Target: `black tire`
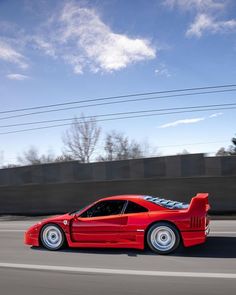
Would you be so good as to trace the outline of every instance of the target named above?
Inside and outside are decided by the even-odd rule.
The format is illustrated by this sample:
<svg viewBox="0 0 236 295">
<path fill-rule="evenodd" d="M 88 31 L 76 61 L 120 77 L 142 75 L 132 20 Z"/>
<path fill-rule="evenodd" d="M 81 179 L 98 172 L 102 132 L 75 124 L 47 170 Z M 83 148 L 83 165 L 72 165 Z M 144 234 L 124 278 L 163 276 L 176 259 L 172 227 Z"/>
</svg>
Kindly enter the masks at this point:
<svg viewBox="0 0 236 295">
<path fill-rule="evenodd" d="M 43 226 L 42 230 L 41 228 L 40 236 L 41 244 L 47 249 L 53 251 L 55 251 L 63 248 L 65 245 L 66 240 L 65 235 L 63 231 L 58 225 L 50 223 Z"/>
<path fill-rule="evenodd" d="M 146 241 L 150 249 L 154 252 L 163 255 L 169 254 L 174 252 L 179 246 L 181 241 L 179 232 L 174 225 L 170 224 L 166 222 L 160 222 L 153 224 L 148 230 L 146 238 Z"/>
</svg>

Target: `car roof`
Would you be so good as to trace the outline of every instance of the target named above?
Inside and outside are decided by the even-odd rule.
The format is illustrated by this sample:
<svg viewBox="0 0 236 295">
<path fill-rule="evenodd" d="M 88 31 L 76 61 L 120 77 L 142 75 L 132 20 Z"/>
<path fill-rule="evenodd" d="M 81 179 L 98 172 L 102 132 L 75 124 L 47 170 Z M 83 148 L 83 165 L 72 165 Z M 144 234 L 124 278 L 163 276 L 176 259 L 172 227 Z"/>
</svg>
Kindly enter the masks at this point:
<svg viewBox="0 0 236 295">
<path fill-rule="evenodd" d="M 144 199 L 145 195 L 131 194 L 127 194 L 125 195 L 120 195 L 108 197 L 101 199 L 98 201 L 113 200 L 120 200 L 133 201 L 136 203 L 145 207 L 150 211 L 162 210 L 165 209 L 157 205 L 150 202 L 148 202 Z"/>
<path fill-rule="evenodd" d="M 140 195 L 131 194 L 127 195 L 119 195 L 107 197 L 100 199 L 101 200 L 128 200 L 139 199 L 143 197 L 143 195 Z"/>
</svg>

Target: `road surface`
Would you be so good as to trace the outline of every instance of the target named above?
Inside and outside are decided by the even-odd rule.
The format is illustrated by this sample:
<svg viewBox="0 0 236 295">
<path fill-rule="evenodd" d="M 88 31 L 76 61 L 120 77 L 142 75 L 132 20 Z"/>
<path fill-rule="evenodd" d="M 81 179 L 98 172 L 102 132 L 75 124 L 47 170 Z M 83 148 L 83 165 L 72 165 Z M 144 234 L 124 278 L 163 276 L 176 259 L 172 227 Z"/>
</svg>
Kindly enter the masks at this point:
<svg viewBox="0 0 236 295">
<path fill-rule="evenodd" d="M 58 252 L 52 252 L 39 248 L 32 248 L 23 244 L 23 232 L 38 220 L 0 220 L 0 295 L 22 294 L 26 295 L 31 294 L 37 295 L 50 294 L 54 295 L 87 294 L 113 294 L 149 294 L 176 294 L 215 294 L 236 294 L 236 221 L 232 220 L 211 221 L 211 233 L 206 244 L 178 251 L 178 253 L 168 256 L 161 256 L 153 254 L 149 251 L 126 250 L 72 249 L 68 249 Z"/>
</svg>

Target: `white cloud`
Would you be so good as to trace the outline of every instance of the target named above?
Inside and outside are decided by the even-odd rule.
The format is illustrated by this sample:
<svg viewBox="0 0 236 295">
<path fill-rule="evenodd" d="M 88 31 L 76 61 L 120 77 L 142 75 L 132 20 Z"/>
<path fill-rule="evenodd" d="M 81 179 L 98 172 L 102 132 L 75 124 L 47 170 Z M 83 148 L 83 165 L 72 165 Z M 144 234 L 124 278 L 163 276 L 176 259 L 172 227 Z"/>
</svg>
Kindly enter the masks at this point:
<svg viewBox="0 0 236 295">
<path fill-rule="evenodd" d="M 20 68 L 25 69 L 29 66 L 28 65 L 25 60 L 25 58 L 22 54 L 18 52 L 14 49 L 8 44 L 7 43 L 0 40 L 0 60 L 1 60 L 18 65 Z"/>
<path fill-rule="evenodd" d="M 50 56 L 55 58 L 56 56 L 55 50 L 53 45 L 51 43 L 47 42 L 43 39 L 41 37 L 35 36 L 32 39 L 32 40 L 34 43 L 35 47 L 44 51 L 44 53 Z"/>
<path fill-rule="evenodd" d="M 196 118 L 186 119 L 177 120 L 173 122 L 167 123 L 160 126 L 157 128 L 162 128 L 175 127 L 181 125 L 192 124 L 197 123 L 203 121 L 207 120 L 206 119 L 205 117 L 200 117 Z M 209 115 L 208 119 L 209 118 L 213 118 L 223 115 L 223 113 L 219 112 L 220 113 L 216 113 Z"/>
<path fill-rule="evenodd" d="M 222 9 L 224 8 L 226 3 L 225 0 L 164 0 L 163 4 L 172 9 L 176 7 L 177 7 L 183 10 L 190 10 L 205 11 Z"/>
<path fill-rule="evenodd" d="M 158 68 L 156 68 L 154 72 L 155 72 L 156 75 L 160 76 L 164 76 L 168 78 L 172 76 L 171 75 L 168 69 L 165 64 L 160 64 Z"/>
<path fill-rule="evenodd" d="M 187 36 L 193 36 L 200 37 L 202 36 L 204 32 L 215 33 L 225 33 L 230 32 L 236 30 L 236 18 L 234 21 L 234 19 L 223 21 L 218 21 L 216 20 L 212 17 L 208 15 L 204 14 L 199 14 L 194 21 L 190 26 L 186 33 Z"/>
<path fill-rule="evenodd" d="M 6 75 L 7 78 L 11 80 L 20 80 L 18 81 L 29 79 L 29 76 L 24 75 L 20 74 L 10 74 Z"/>
<path fill-rule="evenodd" d="M 153 48 L 148 40 L 139 38 L 131 38 L 124 34 L 120 34 L 113 32 L 109 26 L 105 24 L 94 10 L 82 7 L 74 2 L 67 2 L 61 11 L 53 16 L 48 24 L 47 30 L 49 31 L 48 37 L 42 32 L 42 36 L 37 36 L 37 46 L 48 55 L 55 55 L 61 58 L 67 63 L 72 65 L 75 73 L 80 74 L 87 65 L 93 72 L 101 71 L 110 72 L 125 68 L 129 65 L 136 62 L 155 58 L 157 51 Z"/>
<path fill-rule="evenodd" d="M 236 19 L 220 20 L 219 17 L 220 13 L 226 9 L 228 1 L 222 0 L 164 0 L 164 4 L 171 9 L 178 8 L 184 11 L 195 12 L 195 17 L 194 21 L 190 25 L 186 32 L 186 36 L 190 37 L 191 36 L 200 37 L 206 32 L 215 34 L 218 33 L 228 33 L 233 32 L 236 28 Z"/>
<path fill-rule="evenodd" d="M 137 62 L 153 59 L 156 57 L 156 50 L 147 39 L 138 37 L 131 37 L 126 34 L 116 33 L 106 24 L 102 20 L 98 13 L 93 9 L 82 6 L 76 2 L 72 1 L 63 1 L 62 4 L 57 6 L 46 21 L 38 24 L 37 28 L 32 28 L 31 33 L 26 33 L 24 29 L 13 24 L 0 21 L 0 32 L 7 32 L 12 36 L 8 39 L 0 38 L 0 60 L 14 64 L 23 69 L 28 67 L 26 58 L 21 52 L 26 49 L 38 49 L 44 54 L 49 56 L 55 59 L 60 60 L 72 66 L 74 73 L 79 74 L 83 73 L 86 68 L 95 73 L 99 71 L 106 72 L 110 72 L 117 71 Z"/>
<path fill-rule="evenodd" d="M 161 128 L 176 127 L 176 126 L 181 125 L 190 124 L 197 123 L 201 121 L 203 121 L 206 119 L 203 117 L 199 117 L 201 118 L 184 119 L 179 120 L 165 124 L 164 124 L 158 127 Z"/>
<path fill-rule="evenodd" d="M 223 113 L 221 112 L 217 113 L 215 113 L 209 116 L 209 118 L 213 118 L 223 115 Z"/>
</svg>

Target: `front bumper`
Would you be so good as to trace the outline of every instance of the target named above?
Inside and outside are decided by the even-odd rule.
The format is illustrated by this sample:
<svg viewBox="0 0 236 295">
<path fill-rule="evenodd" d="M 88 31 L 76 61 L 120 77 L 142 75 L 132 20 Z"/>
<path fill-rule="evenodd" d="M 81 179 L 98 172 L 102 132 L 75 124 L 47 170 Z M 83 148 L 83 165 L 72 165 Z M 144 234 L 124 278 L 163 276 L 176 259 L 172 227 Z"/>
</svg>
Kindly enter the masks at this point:
<svg viewBox="0 0 236 295">
<path fill-rule="evenodd" d="M 24 235 L 24 243 L 27 245 L 35 246 L 39 246 L 39 241 L 38 236 L 37 234 L 33 234 L 26 232 Z"/>
<path fill-rule="evenodd" d="M 27 245 L 35 246 L 39 246 L 39 226 L 37 225 L 35 225 L 31 227 L 24 233 L 24 243 Z"/>
</svg>

